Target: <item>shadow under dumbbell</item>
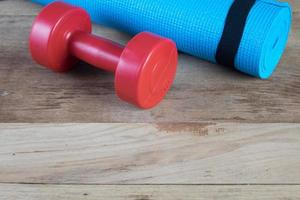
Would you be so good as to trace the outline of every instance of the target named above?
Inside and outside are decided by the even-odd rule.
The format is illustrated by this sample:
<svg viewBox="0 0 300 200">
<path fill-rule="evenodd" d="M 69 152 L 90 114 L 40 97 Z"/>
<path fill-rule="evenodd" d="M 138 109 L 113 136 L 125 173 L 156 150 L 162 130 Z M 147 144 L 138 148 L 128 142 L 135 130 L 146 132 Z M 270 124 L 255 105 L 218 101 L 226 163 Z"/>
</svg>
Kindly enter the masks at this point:
<svg viewBox="0 0 300 200">
<path fill-rule="evenodd" d="M 83 62 L 80 62 L 77 64 L 67 73 L 66 74 L 77 82 L 80 81 L 80 83 L 79 84 L 83 87 L 81 88 L 94 87 L 98 87 L 100 91 L 97 93 L 100 95 L 107 94 L 107 93 L 115 95 L 114 88 L 115 87 L 114 82 L 114 76 L 112 73 L 102 70 L 100 70 L 88 64 Z M 95 95 L 94 91 L 93 94 Z"/>
<path fill-rule="evenodd" d="M 68 73 L 73 76 L 77 78 L 88 77 L 94 77 L 101 78 L 110 77 L 113 82 L 114 75 L 111 73 L 104 70 L 100 70 L 84 62 L 79 61 L 75 66 L 74 64 L 74 66 Z"/>
</svg>

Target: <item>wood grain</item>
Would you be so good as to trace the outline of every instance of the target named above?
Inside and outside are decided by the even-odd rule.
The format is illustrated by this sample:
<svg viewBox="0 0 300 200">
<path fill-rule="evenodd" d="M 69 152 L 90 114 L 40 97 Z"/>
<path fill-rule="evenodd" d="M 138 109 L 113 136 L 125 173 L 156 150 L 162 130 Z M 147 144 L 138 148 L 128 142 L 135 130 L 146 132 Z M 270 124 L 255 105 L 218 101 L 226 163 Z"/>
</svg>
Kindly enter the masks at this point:
<svg viewBox="0 0 300 200">
<path fill-rule="evenodd" d="M 220 124 L 51 124 L 0 124 L 0 183 L 34 183 L 71 184 L 300 184 L 300 124 L 248 124 L 222 123 Z"/>
<path fill-rule="evenodd" d="M 139 186 L 135 185 L 130 185 L 107 186 L 103 185 L 99 186 L 88 185 L 90 186 L 74 185 L 28 185 L 0 184 L 0 200 L 38 200 L 42 199 L 47 200 L 59 199 L 72 200 L 106 200 L 110 199 L 119 200 L 211 200 L 271 200 L 299 200 L 300 192 L 300 186 L 220 186 L 183 186 L 177 185 L 167 186 L 163 185 L 147 186 L 143 185 Z"/>
<path fill-rule="evenodd" d="M 119 100 L 114 94 L 113 75 L 94 69 L 82 63 L 75 67 L 71 72 L 64 74 L 56 74 L 35 64 L 28 53 L 28 35 L 33 19 L 41 7 L 28 1 L 12 0 L 5 0 L 0 2 L 0 122 L 205 122 L 209 121 L 226 122 L 251 122 L 255 123 L 266 122 L 300 122 L 300 64 L 299 53 L 300 47 L 299 36 L 299 1 L 290 1 L 294 8 L 294 26 L 288 46 L 278 69 L 272 78 L 266 81 L 259 80 L 228 69 L 224 67 L 208 63 L 187 55 L 182 54 L 180 57 L 178 74 L 174 86 L 163 103 L 153 110 L 141 111 Z M 122 43 L 126 42 L 130 39 L 129 35 L 95 25 L 95 33 Z"/>
</svg>

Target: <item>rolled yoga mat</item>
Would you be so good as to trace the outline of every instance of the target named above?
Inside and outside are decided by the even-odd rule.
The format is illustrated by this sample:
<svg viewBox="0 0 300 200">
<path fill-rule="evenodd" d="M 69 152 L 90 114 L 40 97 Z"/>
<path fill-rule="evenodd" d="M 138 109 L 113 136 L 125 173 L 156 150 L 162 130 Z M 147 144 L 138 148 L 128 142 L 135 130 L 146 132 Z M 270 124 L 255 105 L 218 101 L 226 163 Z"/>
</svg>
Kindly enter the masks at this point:
<svg viewBox="0 0 300 200">
<path fill-rule="evenodd" d="M 246 14 L 245 7 L 236 4 L 234 9 L 235 0 L 64 0 L 64 2 L 79 6 L 87 10 L 94 22 L 107 26 L 113 27 L 131 34 L 135 34 L 144 31 L 149 31 L 172 39 L 177 43 L 178 49 L 184 52 L 215 63 L 217 62 L 217 51 L 221 50 L 220 45 L 223 37 L 222 45 L 223 49 L 220 55 L 226 60 L 226 55 L 233 56 L 232 61 L 233 65 L 231 66 L 244 73 L 264 79 L 269 78 L 275 69 L 284 51 L 288 38 L 289 31 L 291 26 L 291 8 L 289 4 L 280 2 L 276 0 L 255 0 L 249 10 L 244 21 L 244 26 L 242 23 L 242 14 Z M 43 5 L 53 2 L 53 0 L 32 0 Z M 241 27 L 235 27 L 243 25 L 239 40 L 237 39 L 239 35 L 234 31 L 241 32 Z M 236 44 L 236 51 L 230 48 Z"/>
</svg>

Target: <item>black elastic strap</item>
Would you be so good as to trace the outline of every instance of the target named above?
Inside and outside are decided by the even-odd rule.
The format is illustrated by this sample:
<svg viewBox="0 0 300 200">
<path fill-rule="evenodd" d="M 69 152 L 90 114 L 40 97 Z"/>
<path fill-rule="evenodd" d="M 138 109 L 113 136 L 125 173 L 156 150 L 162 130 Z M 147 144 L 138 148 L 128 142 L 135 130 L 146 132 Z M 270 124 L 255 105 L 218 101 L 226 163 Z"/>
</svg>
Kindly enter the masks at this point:
<svg viewBox="0 0 300 200">
<path fill-rule="evenodd" d="M 256 0 L 234 0 L 234 1 L 228 13 L 226 20 L 224 29 L 216 54 L 216 59 L 217 63 L 223 65 L 227 66 L 234 67 L 234 63 L 237 52 L 239 48 L 242 37 L 244 32 L 246 21 L 251 9 L 255 3 Z"/>
</svg>

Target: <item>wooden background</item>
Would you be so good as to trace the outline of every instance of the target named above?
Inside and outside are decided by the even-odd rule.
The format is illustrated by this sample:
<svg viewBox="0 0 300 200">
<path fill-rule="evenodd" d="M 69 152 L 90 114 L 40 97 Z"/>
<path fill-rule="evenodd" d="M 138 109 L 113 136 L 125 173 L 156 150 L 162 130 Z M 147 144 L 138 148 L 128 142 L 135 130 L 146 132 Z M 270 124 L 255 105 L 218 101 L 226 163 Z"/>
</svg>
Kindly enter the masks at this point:
<svg viewBox="0 0 300 200">
<path fill-rule="evenodd" d="M 187 199 L 203 200 L 210 199 L 272 199 L 289 200 L 300 199 L 300 13 L 300 0 L 288 0 L 293 6 L 293 27 L 288 46 L 279 66 L 272 78 L 264 81 L 182 54 L 176 81 L 165 101 L 154 109 L 146 111 L 139 110 L 119 100 L 114 94 L 113 76 L 82 63 L 68 73 L 57 74 L 35 64 L 28 53 L 28 36 L 32 21 L 42 7 L 23 0 L 1 0 L 0 5 L 0 195 L 0 200 L 31 199 L 35 200 L 46 199 L 54 200 L 63 199 L 126 199 L 130 200 Z M 117 31 L 94 25 L 95 33 L 125 44 L 131 37 Z"/>
</svg>

